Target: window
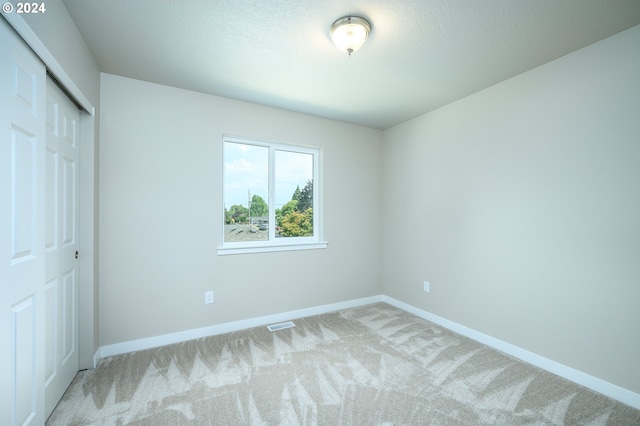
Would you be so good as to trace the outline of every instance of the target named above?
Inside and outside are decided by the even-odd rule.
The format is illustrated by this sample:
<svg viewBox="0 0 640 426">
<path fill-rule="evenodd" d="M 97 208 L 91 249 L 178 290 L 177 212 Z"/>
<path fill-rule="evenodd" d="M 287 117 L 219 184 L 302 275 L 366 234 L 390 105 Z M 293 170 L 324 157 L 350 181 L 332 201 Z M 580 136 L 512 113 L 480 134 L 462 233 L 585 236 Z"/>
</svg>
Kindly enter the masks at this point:
<svg viewBox="0 0 640 426">
<path fill-rule="evenodd" d="M 223 196 L 224 200 L 223 243 L 218 249 L 218 254 L 232 254 L 252 252 L 325 248 L 328 243 L 320 241 L 321 219 L 319 166 L 320 158 L 318 149 L 257 141 L 225 136 L 223 143 Z"/>
</svg>

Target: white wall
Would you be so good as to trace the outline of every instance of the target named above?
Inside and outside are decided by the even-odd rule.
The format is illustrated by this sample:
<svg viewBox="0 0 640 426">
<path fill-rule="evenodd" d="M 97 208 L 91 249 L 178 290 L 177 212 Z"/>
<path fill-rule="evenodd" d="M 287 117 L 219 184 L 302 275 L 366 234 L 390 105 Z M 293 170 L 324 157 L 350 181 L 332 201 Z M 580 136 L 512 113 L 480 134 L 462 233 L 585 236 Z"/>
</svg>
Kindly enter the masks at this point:
<svg viewBox="0 0 640 426">
<path fill-rule="evenodd" d="M 100 229 L 100 337 L 102 346 L 240 320 L 381 294 L 381 199 L 382 131 L 110 75 L 101 74 Z M 324 237 L 329 243 L 328 249 L 224 256 L 217 256 L 216 249 L 222 239 L 222 134 L 229 134 L 284 143 L 322 147 L 324 166 Z M 203 303 L 205 290 L 215 291 L 215 303 L 209 306 Z"/>
<path fill-rule="evenodd" d="M 640 391 L 640 165 L 640 27 L 636 27 L 384 132 L 383 142 L 383 215 L 384 219 L 383 286 L 384 294 L 632 391 Z M 422 289 L 423 280 L 431 281 L 431 293 L 425 294 Z"/>
<path fill-rule="evenodd" d="M 80 191 L 79 270 L 79 364 L 81 368 L 93 367 L 93 358 L 99 345 L 98 326 L 98 255 L 96 250 L 97 242 L 98 200 L 96 174 L 98 149 L 100 86 L 100 72 L 89 50 L 62 2 L 58 0 L 46 0 L 46 13 L 40 14 L 15 14 L 3 15 L 39 56 L 47 66 L 75 97 L 91 105 L 93 115 L 82 113 L 80 123 L 81 148 L 80 153 Z"/>
</svg>

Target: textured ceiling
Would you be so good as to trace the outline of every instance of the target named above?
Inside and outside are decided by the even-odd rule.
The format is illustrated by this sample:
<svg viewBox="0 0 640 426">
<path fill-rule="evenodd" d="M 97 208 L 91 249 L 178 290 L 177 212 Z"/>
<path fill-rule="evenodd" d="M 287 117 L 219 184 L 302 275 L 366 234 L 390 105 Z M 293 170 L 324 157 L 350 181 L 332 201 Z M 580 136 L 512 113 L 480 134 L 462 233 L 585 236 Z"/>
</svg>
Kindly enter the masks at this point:
<svg viewBox="0 0 640 426">
<path fill-rule="evenodd" d="M 63 0 L 102 71 L 138 79 L 384 129 L 437 108 L 631 27 L 640 24 L 640 0 L 634 0 L 334 0 Z M 349 14 L 363 16 L 373 24 L 372 33 L 362 49 L 349 58 L 332 45 L 328 29 L 335 19 Z"/>
</svg>

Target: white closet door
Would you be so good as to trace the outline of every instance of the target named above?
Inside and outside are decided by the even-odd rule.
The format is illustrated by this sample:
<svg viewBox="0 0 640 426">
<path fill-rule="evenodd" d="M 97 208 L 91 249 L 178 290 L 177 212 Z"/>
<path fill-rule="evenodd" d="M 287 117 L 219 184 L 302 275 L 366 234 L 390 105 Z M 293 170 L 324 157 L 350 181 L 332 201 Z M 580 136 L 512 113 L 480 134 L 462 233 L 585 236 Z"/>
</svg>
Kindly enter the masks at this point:
<svg viewBox="0 0 640 426">
<path fill-rule="evenodd" d="M 46 109 L 45 105 L 46 77 L 45 66 L 13 31 L 4 19 L 0 19 L 0 343 L 0 383 L 3 391 L 0 400 L 0 424 L 15 425 L 40 425 L 44 423 L 45 309 L 45 195 Z"/>
<path fill-rule="evenodd" d="M 78 248 L 79 137 L 79 111 L 60 89 L 51 80 L 47 78 L 46 101 L 46 112 L 47 132 L 46 136 L 45 237 L 46 263 L 45 300 L 46 331 L 45 380 L 45 417 L 49 416 L 78 371 L 78 261 L 76 255 Z"/>
</svg>

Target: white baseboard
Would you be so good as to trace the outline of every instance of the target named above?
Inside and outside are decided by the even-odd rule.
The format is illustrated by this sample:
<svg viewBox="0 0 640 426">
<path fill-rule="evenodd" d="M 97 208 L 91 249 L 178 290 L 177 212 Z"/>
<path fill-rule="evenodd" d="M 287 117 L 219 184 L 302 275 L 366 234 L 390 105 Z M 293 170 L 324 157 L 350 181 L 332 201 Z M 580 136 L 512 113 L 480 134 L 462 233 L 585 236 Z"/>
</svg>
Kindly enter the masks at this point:
<svg viewBox="0 0 640 426">
<path fill-rule="evenodd" d="M 126 342 L 103 346 L 99 347 L 94 356 L 94 367 L 102 358 L 186 341 L 280 322 L 380 302 L 384 302 L 467 337 L 578 384 L 640 410 L 640 395 L 631 391 L 592 376 L 521 348 L 423 310 L 385 295 L 369 297 L 314 307 L 250 319 L 216 325 Z"/>
<path fill-rule="evenodd" d="M 382 301 L 469 338 L 479 342 L 533 365 L 585 387 L 614 399 L 635 408 L 640 410 L 640 395 L 631 391 L 592 376 L 526 350 L 451 321 L 390 297 L 383 294 Z"/>
<path fill-rule="evenodd" d="M 95 353 L 93 359 L 93 368 L 96 368 L 100 359 L 103 357 L 102 354 L 102 349 L 100 346 Z"/>
<path fill-rule="evenodd" d="M 382 295 L 314 307 L 282 313 L 216 325 L 131 341 L 102 346 L 98 350 L 94 357 L 94 366 L 97 366 L 100 359 L 107 357 L 166 345 L 214 335 L 222 334 L 254 327 L 267 325 L 284 321 L 341 310 L 374 303 L 382 302 Z"/>
</svg>

